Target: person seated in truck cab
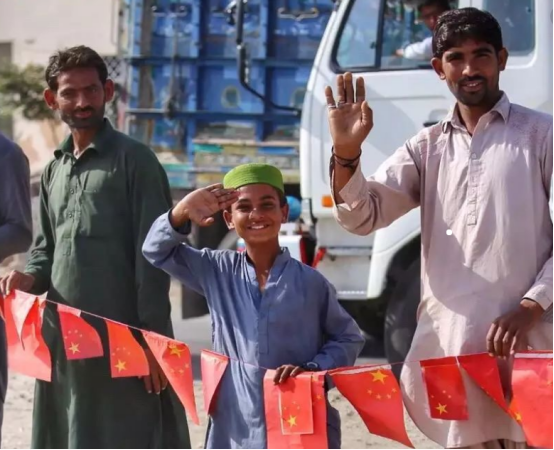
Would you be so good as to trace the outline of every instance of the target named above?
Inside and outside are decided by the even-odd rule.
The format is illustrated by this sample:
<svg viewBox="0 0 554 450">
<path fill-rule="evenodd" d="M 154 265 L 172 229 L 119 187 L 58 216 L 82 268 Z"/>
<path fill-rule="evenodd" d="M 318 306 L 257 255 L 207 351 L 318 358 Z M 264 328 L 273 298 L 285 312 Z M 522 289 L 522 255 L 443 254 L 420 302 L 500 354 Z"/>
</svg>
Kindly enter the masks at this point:
<svg viewBox="0 0 554 450">
<path fill-rule="evenodd" d="M 432 33 L 441 14 L 451 9 L 450 6 L 449 0 L 425 0 L 417 6 L 420 18 Z M 396 55 L 407 59 L 427 61 L 430 61 L 433 56 L 432 53 L 432 35 L 419 42 L 412 43 L 396 51 Z"/>
</svg>

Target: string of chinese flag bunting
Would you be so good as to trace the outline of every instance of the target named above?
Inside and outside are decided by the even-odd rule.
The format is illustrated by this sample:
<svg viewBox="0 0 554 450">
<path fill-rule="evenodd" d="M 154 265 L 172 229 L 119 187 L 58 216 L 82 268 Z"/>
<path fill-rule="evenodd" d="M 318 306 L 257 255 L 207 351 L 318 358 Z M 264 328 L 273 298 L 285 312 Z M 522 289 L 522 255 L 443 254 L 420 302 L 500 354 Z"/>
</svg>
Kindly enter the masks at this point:
<svg viewBox="0 0 554 450">
<path fill-rule="evenodd" d="M 193 422 L 199 424 L 194 394 L 191 353 L 184 343 L 161 335 L 41 298 L 16 291 L 4 299 L 4 309 L 0 308 L 6 324 L 9 368 L 13 371 L 49 382 L 52 376 L 51 356 L 41 334 L 43 313 L 47 302 L 56 305 L 67 360 L 75 360 L 105 356 L 99 332 L 82 318 L 82 314 L 104 320 L 107 326 L 111 377 L 149 376 L 149 365 L 144 349 L 130 330 L 140 333 Z M 400 386 L 391 369 L 392 364 L 384 365 L 372 364 L 303 374 L 275 386 L 273 379 L 276 371 L 262 367 L 266 372 L 263 382 L 268 448 L 327 448 L 325 377 L 329 376 L 339 391 L 354 407 L 370 432 L 413 448 L 404 424 L 404 406 Z M 552 448 L 552 364 L 552 351 L 519 353 L 515 355 L 512 376 L 512 402 L 506 403 L 496 360 L 486 353 L 448 357 L 421 361 L 406 361 L 398 364 L 419 363 L 427 394 L 430 418 L 442 420 L 468 420 L 468 408 L 462 371 L 508 414 L 522 426 L 528 442 L 531 446 Z M 248 363 L 203 349 L 201 359 L 204 408 L 208 414 L 213 412 L 219 386 L 230 360 L 243 364 Z"/>
</svg>

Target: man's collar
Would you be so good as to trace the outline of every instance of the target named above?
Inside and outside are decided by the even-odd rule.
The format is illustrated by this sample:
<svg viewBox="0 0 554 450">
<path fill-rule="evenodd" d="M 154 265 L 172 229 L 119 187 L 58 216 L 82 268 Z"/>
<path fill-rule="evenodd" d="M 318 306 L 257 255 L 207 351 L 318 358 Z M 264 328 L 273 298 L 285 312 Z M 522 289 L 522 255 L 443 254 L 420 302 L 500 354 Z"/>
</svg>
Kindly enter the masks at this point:
<svg viewBox="0 0 554 450">
<path fill-rule="evenodd" d="M 85 150 L 93 149 L 100 153 L 109 150 L 109 144 L 108 142 L 114 130 L 110 122 L 107 118 L 103 118 L 103 123 L 101 127 L 94 137 L 92 141 Z M 70 134 L 58 147 L 54 152 L 55 157 L 57 158 L 61 157 L 64 153 L 73 154 L 74 146 L 72 135 Z"/>
<path fill-rule="evenodd" d="M 504 122 L 507 122 L 509 117 L 511 105 L 507 95 L 503 92 L 502 95 L 500 99 L 495 105 L 492 109 L 491 111 L 495 111 L 503 118 Z"/>
<path fill-rule="evenodd" d="M 505 123 L 508 121 L 510 110 L 511 105 L 507 95 L 503 92 L 501 97 L 497 103 L 493 107 L 489 112 L 495 112 L 501 116 Z M 445 118 L 442 123 L 442 131 L 447 133 L 449 126 L 458 127 L 463 127 L 460 119 L 458 105 L 457 103 L 449 112 Z"/>
</svg>

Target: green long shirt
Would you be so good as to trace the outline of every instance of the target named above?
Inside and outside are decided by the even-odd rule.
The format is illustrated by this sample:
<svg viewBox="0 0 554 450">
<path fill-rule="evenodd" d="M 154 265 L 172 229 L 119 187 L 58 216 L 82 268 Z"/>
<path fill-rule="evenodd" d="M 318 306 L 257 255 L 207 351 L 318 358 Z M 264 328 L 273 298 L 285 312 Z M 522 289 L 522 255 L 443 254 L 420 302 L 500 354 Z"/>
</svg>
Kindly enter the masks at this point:
<svg viewBox="0 0 554 450">
<path fill-rule="evenodd" d="M 169 277 L 149 264 L 142 255 L 141 247 L 153 221 L 171 206 L 170 190 L 165 172 L 149 148 L 112 128 L 111 124 L 106 120 L 89 147 L 76 159 L 73 153 L 73 141 L 70 135 L 55 152 L 55 157 L 47 166 L 41 179 L 39 229 L 35 245 L 25 271 L 35 276 L 33 294 L 47 293 L 47 298 L 105 317 L 170 336 L 172 332 L 170 317 Z M 104 357 L 82 360 L 66 361 L 58 317 L 53 306 L 48 306 L 44 314 L 43 334 L 51 352 L 53 364 L 52 383 L 36 381 L 32 446 L 36 448 L 190 448 L 187 424 L 183 408 L 170 388 L 159 396 L 146 393 L 143 381 L 135 377 L 112 379 L 110 373 L 107 332 L 103 320 L 82 316 L 99 331 L 104 347 Z"/>
</svg>

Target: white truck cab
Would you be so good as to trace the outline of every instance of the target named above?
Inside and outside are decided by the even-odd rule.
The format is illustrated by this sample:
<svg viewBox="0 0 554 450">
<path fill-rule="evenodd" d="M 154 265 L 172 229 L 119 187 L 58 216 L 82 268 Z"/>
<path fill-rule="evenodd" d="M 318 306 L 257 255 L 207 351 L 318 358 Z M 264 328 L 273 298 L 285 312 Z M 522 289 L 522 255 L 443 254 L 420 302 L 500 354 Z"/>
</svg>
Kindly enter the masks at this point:
<svg viewBox="0 0 554 450">
<path fill-rule="evenodd" d="M 420 210 L 414 210 L 385 229 L 364 237 L 351 234 L 340 227 L 333 217 L 329 173 L 332 142 L 328 127 L 327 110 L 324 93 L 325 85 L 335 86 L 337 74 L 349 71 L 365 80 L 366 98 L 374 113 L 374 128 L 363 146 L 362 169 L 366 176 L 371 175 L 388 156 L 422 128 L 442 120 L 455 102 L 445 83 L 439 79 L 427 61 L 411 60 L 395 56 L 395 51 L 408 43 L 421 40 L 430 34 L 417 19 L 417 0 L 339 0 L 322 39 L 309 80 L 303 108 L 300 142 L 302 217 L 316 242 L 316 266 L 336 287 L 341 302 L 368 334 L 384 338 L 387 356 L 391 362 L 402 360 L 407 352 L 415 329 L 415 314 L 420 295 Z M 552 114 L 552 0 L 460 0 L 451 2 L 457 8 L 472 6 L 492 12 L 501 25 L 505 44 L 510 54 L 507 69 L 501 74 L 500 83 L 512 102 Z"/>
</svg>

